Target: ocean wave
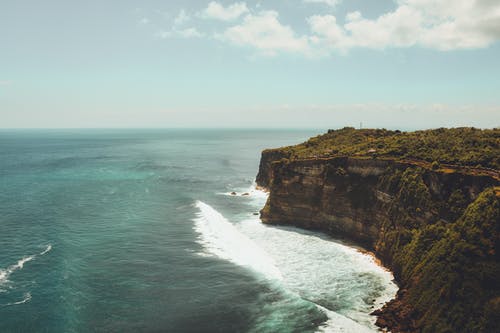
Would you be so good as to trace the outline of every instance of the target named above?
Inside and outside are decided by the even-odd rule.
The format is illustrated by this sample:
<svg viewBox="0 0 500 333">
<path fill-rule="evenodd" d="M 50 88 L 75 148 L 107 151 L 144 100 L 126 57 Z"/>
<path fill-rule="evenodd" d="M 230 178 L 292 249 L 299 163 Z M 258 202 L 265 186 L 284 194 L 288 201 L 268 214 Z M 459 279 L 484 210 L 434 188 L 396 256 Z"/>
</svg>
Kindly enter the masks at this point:
<svg viewBox="0 0 500 333">
<path fill-rule="evenodd" d="M 17 270 L 23 269 L 25 263 L 26 263 L 34 259 L 36 255 L 32 255 L 34 256 L 28 256 L 21 259 L 17 261 L 17 263 L 12 265 L 5 269 L 1 270 L 0 271 L 0 286 L 3 285 L 9 281 L 10 280 L 8 280 L 11 274 Z"/>
<path fill-rule="evenodd" d="M 334 310 L 336 314 L 340 314 L 375 331 L 374 323 L 376 318 L 369 314 L 394 297 L 398 288 L 393 282 L 393 276 L 390 272 L 379 266 L 371 255 L 361 252 L 357 249 L 335 241 L 325 235 L 315 232 L 289 227 L 268 226 L 260 223 L 258 216 L 243 221 L 238 224 L 238 229 L 271 256 L 284 277 L 282 283 L 287 289 L 316 304 L 321 307 Z"/>
<path fill-rule="evenodd" d="M 49 252 L 50 250 L 51 252 L 52 246 L 53 245 L 49 244 L 44 251 L 39 254 L 42 255 L 43 255 Z"/>
<path fill-rule="evenodd" d="M 318 327 L 318 332 L 330 333 L 343 332 L 361 333 L 374 331 L 372 329 L 344 315 L 331 310 L 309 298 L 304 298 L 298 289 L 286 282 L 288 278 L 284 279 L 280 270 L 272 257 L 260 246 L 240 231 L 220 213 L 212 207 L 198 200 L 195 205 L 199 210 L 194 229 L 200 234 L 198 241 L 204 248 L 205 252 L 199 254 L 206 256 L 213 255 L 251 269 L 266 276 L 272 282 L 277 282 L 273 285 L 292 297 L 296 297 L 313 304 L 326 315 L 327 320 Z M 314 280 L 316 272 L 308 270 L 309 278 Z M 313 266 L 314 270 L 322 268 Z M 287 234 L 279 234 L 286 238 Z M 298 259 L 306 259 L 298 255 Z M 293 276 L 300 279 L 300 275 Z"/>
<path fill-rule="evenodd" d="M 261 224 L 258 215 L 250 218 L 246 218 L 237 225 L 237 229 L 265 251 L 271 257 L 284 277 L 282 283 L 286 289 L 317 305 L 330 319 L 321 328 L 320 332 L 338 332 L 337 326 L 332 323 L 340 320 L 338 316 L 345 317 L 345 323 L 354 322 L 346 326 L 353 328 L 339 331 L 346 332 L 357 332 L 361 329 L 354 329 L 356 323 L 370 331 L 376 330 L 375 322 L 376 318 L 369 314 L 393 298 L 399 288 L 393 283 L 394 278 L 391 272 L 380 266 L 373 256 L 355 247 L 334 240 L 325 234 L 289 227 L 268 226 Z M 254 185 L 246 192 L 255 193 L 248 202 L 252 210 L 262 208 L 268 197 L 268 193 L 260 190 Z M 330 314 L 328 309 L 335 309 Z"/>
<path fill-rule="evenodd" d="M 22 270 L 23 269 L 25 264 L 33 260 L 38 256 L 42 256 L 49 252 L 52 248 L 52 244 L 48 244 L 45 250 L 37 254 L 26 256 L 20 259 L 14 264 L 10 266 L 5 269 L 0 269 L 0 286 L 2 286 L 9 282 L 9 278 L 11 274 L 18 270 Z"/>
<path fill-rule="evenodd" d="M 371 333 L 374 331 L 367 327 L 362 325 L 355 321 L 345 316 L 330 310 L 318 304 L 314 303 L 327 317 L 329 319 L 319 326 L 316 332 L 321 333 Z"/>
<path fill-rule="evenodd" d="M 204 247 L 205 251 L 220 258 L 228 260 L 238 265 L 248 267 L 257 272 L 263 274 L 268 278 L 278 280 L 282 279 L 281 273 L 276 267 L 271 258 L 258 246 L 247 237 L 236 229 L 222 214 L 207 204 L 197 200 L 196 206 L 199 210 L 195 223 L 195 230 L 199 233 L 198 242 Z"/>
<path fill-rule="evenodd" d="M 31 301 L 32 297 L 30 292 L 26 292 L 28 293 L 25 293 L 23 299 L 20 301 L 4 304 L 1 306 L 7 306 L 18 305 L 26 303 L 30 301 Z"/>
</svg>

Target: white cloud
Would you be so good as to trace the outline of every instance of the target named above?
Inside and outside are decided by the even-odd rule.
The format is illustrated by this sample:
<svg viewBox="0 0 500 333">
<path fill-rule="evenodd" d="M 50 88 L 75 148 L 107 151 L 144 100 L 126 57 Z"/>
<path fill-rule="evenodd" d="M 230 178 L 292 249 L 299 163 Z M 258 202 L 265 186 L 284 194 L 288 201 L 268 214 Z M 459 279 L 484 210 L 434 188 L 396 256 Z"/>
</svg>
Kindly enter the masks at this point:
<svg viewBox="0 0 500 333">
<path fill-rule="evenodd" d="M 200 32 L 196 27 L 186 27 L 187 22 L 191 21 L 192 17 L 183 9 L 181 9 L 173 21 L 172 27 L 170 30 L 166 30 L 156 33 L 156 36 L 163 39 L 172 38 L 201 38 L 205 36 L 204 32 Z"/>
<path fill-rule="evenodd" d="M 362 18 L 362 14 L 358 11 L 353 11 L 355 12 L 349 12 L 346 16 L 346 21 L 349 22 L 356 21 Z"/>
<path fill-rule="evenodd" d="M 198 31 L 196 27 L 189 27 L 191 28 L 179 29 L 175 29 L 175 28 L 169 31 L 162 31 L 158 33 L 157 32 L 157 36 L 163 39 L 172 38 L 200 38 L 205 36 L 202 32 Z"/>
<path fill-rule="evenodd" d="M 145 17 L 139 20 L 139 24 L 144 25 L 146 25 L 150 23 L 150 20 L 147 18 Z"/>
<path fill-rule="evenodd" d="M 178 33 L 181 37 L 188 38 L 199 38 L 204 36 L 204 34 L 196 29 L 195 27 L 192 27 L 181 30 L 179 30 Z"/>
<path fill-rule="evenodd" d="M 324 4 L 331 7 L 335 7 L 337 5 L 342 1 L 340 0 L 303 0 L 304 3 L 317 3 Z"/>
<path fill-rule="evenodd" d="M 177 16 L 174 19 L 174 26 L 177 26 L 182 25 L 190 20 L 190 17 L 189 17 L 184 9 L 181 9 Z"/>
<path fill-rule="evenodd" d="M 314 40 L 316 43 L 325 42 L 337 45 L 343 45 L 345 42 L 345 33 L 341 27 L 337 25 L 337 21 L 335 16 L 331 15 L 316 15 L 307 19 L 313 33 L 321 37 L 324 40 L 316 39 Z"/>
<path fill-rule="evenodd" d="M 244 17 L 242 21 L 222 31 L 215 32 L 213 36 L 220 40 L 241 46 L 253 47 L 260 54 L 273 56 L 282 53 L 294 53 L 308 56 L 327 55 L 338 52 L 345 53 L 354 48 L 382 49 L 389 48 L 406 48 L 415 46 L 439 50 L 473 49 L 487 47 L 500 39 L 500 1 L 494 0 L 396 0 L 395 8 L 373 19 L 364 17 L 360 11 L 348 12 L 344 18 L 329 14 L 314 15 L 303 19 L 309 24 L 309 32 L 304 35 L 298 34 L 292 27 L 281 23 L 278 12 L 272 10 L 264 11 L 256 7 L 251 11 L 244 2 L 235 2 L 225 7 L 216 1 L 210 2 L 206 8 L 194 16 L 190 16 L 182 9 L 175 19 L 171 30 L 160 34 L 164 37 L 181 37 L 185 38 L 200 37 L 209 37 L 194 28 L 185 28 L 187 21 L 203 18 L 210 18 L 229 22 Z M 323 3 L 333 7 L 342 0 L 301 0 L 305 2 Z"/>
<path fill-rule="evenodd" d="M 311 51 L 307 36 L 298 37 L 290 26 L 282 25 L 278 19 L 279 14 L 275 11 L 263 11 L 255 15 L 250 14 L 246 16 L 242 23 L 229 28 L 225 31 L 221 37 L 224 40 L 240 46 L 250 46 L 256 48 L 261 54 L 270 55 L 275 55 L 280 52 L 285 52 L 309 54 Z"/>
<path fill-rule="evenodd" d="M 222 6 L 219 2 L 213 1 L 209 3 L 207 8 L 202 12 L 201 16 L 205 18 L 217 19 L 224 21 L 232 21 L 249 12 L 248 8 L 245 2 L 240 2 L 234 3 L 226 7 Z"/>
<path fill-rule="evenodd" d="M 374 19 L 363 18 L 360 12 L 348 13 L 344 25 L 339 24 L 333 15 L 318 15 L 308 18 L 311 30 L 317 37 L 317 43 L 331 50 L 339 50 L 343 51 L 356 47 L 379 49 L 390 47 L 410 47 L 415 45 L 440 50 L 447 50 L 481 48 L 486 47 L 500 39 L 500 2 L 489 0 L 399 0 L 397 8 Z"/>
</svg>

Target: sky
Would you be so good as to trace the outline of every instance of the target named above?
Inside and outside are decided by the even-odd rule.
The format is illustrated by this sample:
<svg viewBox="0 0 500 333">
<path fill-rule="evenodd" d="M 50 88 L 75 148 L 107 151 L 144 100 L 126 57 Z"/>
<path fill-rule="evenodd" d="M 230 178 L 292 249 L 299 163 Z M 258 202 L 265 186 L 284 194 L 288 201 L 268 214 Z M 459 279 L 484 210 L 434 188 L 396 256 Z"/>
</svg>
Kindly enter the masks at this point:
<svg viewBox="0 0 500 333">
<path fill-rule="evenodd" d="M 248 128 L 337 128 L 345 126 L 411 129 L 466 126 L 500 127 L 500 0 L 278 0 L 246 1 L 90 0 L 82 1 L 60 0 L 0 0 L 0 128 L 88 128 L 155 127 L 168 128 L 225 127 Z"/>
</svg>

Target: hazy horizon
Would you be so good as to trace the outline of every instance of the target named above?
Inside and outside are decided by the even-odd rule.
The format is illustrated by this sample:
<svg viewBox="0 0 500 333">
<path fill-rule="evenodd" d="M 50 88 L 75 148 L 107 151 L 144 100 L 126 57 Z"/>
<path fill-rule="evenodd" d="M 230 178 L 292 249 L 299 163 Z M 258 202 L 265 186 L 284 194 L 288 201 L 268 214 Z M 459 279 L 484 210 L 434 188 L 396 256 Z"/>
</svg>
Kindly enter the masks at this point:
<svg viewBox="0 0 500 333">
<path fill-rule="evenodd" d="M 355 124 L 342 124 L 344 125 L 326 127 L 322 128 L 316 127 L 250 127 L 226 126 L 186 127 L 156 127 L 152 126 L 124 127 L 111 127 L 107 126 L 83 127 L 74 126 L 58 127 L 0 127 L 0 131 L 26 131 L 33 130 L 48 131 L 81 130 L 118 130 L 116 131 L 123 130 L 244 130 L 253 131 L 257 130 L 268 131 L 291 131 L 295 130 L 299 131 L 304 130 L 323 131 L 327 131 L 330 129 L 340 129 L 346 127 L 352 127 L 358 129 L 376 129 L 383 128 L 389 130 L 414 131 L 425 130 L 429 130 L 441 128 L 455 128 L 468 127 L 482 129 L 495 129 L 500 128 L 500 125 L 496 126 L 478 126 L 468 125 L 446 126 L 428 126 L 414 127 L 392 126 L 366 126 L 361 127 Z"/>
</svg>

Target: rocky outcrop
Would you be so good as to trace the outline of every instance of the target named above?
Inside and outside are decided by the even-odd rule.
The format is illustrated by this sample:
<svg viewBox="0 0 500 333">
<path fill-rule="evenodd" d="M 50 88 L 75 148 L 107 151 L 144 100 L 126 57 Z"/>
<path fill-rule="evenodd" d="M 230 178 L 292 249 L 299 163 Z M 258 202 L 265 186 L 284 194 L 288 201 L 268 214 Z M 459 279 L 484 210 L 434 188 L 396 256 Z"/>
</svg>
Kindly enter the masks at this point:
<svg viewBox="0 0 500 333">
<path fill-rule="evenodd" d="M 260 186 L 267 188 L 270 183 L 272 176 L 272 164 L 276 162 L 276 163 L 283 159 L 287 159 L 290 155 L 288 152 L 278 149 L 269 149 L 264 151 L 263 151 L 261 160 L 260 161 L 258 173 L 256 177 L 256 183 Z"/>
<path fill-rule="evenodd" d="M 341 157 L 288 159 L 286 151 L 276 149 L 263 151 L 257 181 L 258 185 L 268 189 L 270 193 L 267 203 L 260 213 L 263 223 L 284 224 L 324 231 L 336 237 L 345 237 L 373 250 L 386 266 L 392 269 L 401 288 L 397 298 L 377 313 L 380 327 L 389 327 L 394 332 L 480 331 L 489 324 L 485 324 L 498 314 L 494 311 L 493 317 L 470 318 L 472 312 L 463 314 L 470 326 L 457 326 L 454 316 L 443 313 L 450 304 L 464 311 L 470 308 L 467 301 L 482 309 L 499 295 L 498 287 L 483 292 L 485 282 L 472 275 L 466 278 L 474 281 L 456 279 L 453 286 L 431 280 L 426 280 L 422 274 L 431 275 L 445 261 L 436 263 L 429 255 L 449 245 L 437 244 L 444 239 L 453 244 L 452 231 L 459 235 L 470 227 L 473 234 L 478 226 L 463 226 L 466 213 L 475 214 L 476 224 L 491 220 L 492 228 L 482 231 L 487 242 L 497 244 L 473 260 L 489 266 L 477 274 L 487 274 L 486 280 L 500 278 L 498 259 L 500 249 L 496 247 L 500 241 L 499 232 L 500 208 L 498 192 L 488 189 L 500 185 L 495 177 L 463 173 L 448 169 L 438 170 L 423 168 L 416 163 L 372 158 Z M 448 299 L 440 299 L 448 288 L 467 288 L 471 283 L 481 290 L 481 299 L 467 300 L 447 294 Z M 472 238 L 464 247 L 456 250 L 465 258 L 463 263 L 452 263 L 456 268 L 472 259 L 466 247 L 480 247 L 482 243 Z M 485 192 L 494 212 L 487 216 L 473 207 L 479 199 L 484 201 Z M 434 291 L 437 296 L 429 295 L 426 300 L 419 299 L 419 295 L 427 295 L 425 289 Z M 440 312 L 438 317 L 428 313 L 426 306 Z M 453 279 L 461 274 L 451 270 L 448 278 Z M 427 281 L 425 287 L 421 284 L 423 280 Z"/>
<path fill-rule="evenodd" d="M 379 238 L 382 225 L 390 219 L 388 208 L 393 204 L 397 189 L 388 188 L 385 179 L 398 171 L 402 172 L 409 168 L 414 169 L 414 164 L 386 160 L 348 158 L 344 157 L 328 158 L 318 158 L 290 161 L 285 159 L 276 151 L 263 151 L 257 184 L 269 190 L 271 195 L 261 214 L 261 218 L 264 223 L 291 224 L 312 229 L 318 229 L 338 236 L 342 236 L 359 241 L 373 250 Z M 428 170 L 421 170 L 424 183 L 429 190 L 432 200 L 440 202 L 445 206 L 451 194 L 458 189 L 464 196 L 463 200 L 470 204 L 485 188 L 499 184 L 496 179 L 485 176 L 474 176 L 458 173 L 447 173 Z M 444 206 L 441 210 L 423 211 L 420 206 L 420 213 L 413 215 L 415 224 L 422 224 L 429 220 L 444 219 L 451 216 Z"/>
<path fill-rule="evenodd" d="M 380 206 L 383 201 L 378 202 L 377 197 L 390 197 L 390 195 L 376 190 L 377 180 L 387 167 L 387 163 L 379 161 L 361 160 L 352 160 L 345 158 L 336 158 L 332 159 L 316 159 L 297 161 L 282 161 L 272 162 L 268 165 L 271 182 L 258 184 L 269 189 L 271 193 L 269 200 L 262 212 L 261 218 L 264 223 L 281 223 L 292 224 L 307 228 L 322 230 L 338 236 L 345 236 L 359 241 L 366 245 L 373 244 L 378 234 L 376 214 L 384 214 Z"/>
</svg>

